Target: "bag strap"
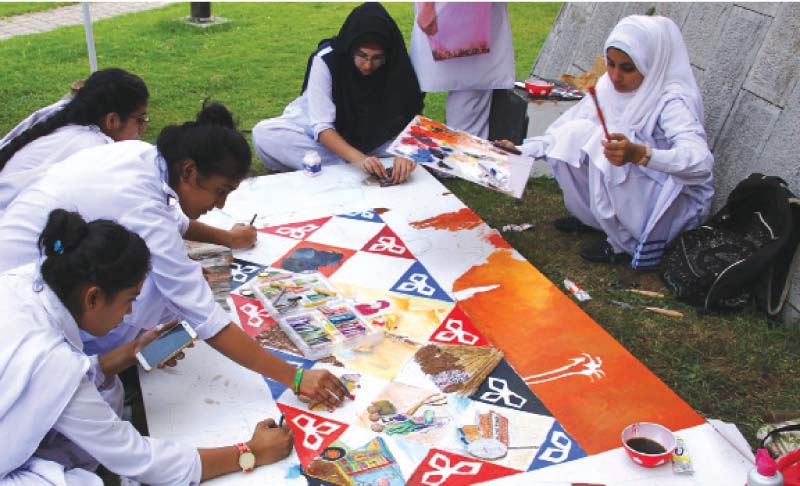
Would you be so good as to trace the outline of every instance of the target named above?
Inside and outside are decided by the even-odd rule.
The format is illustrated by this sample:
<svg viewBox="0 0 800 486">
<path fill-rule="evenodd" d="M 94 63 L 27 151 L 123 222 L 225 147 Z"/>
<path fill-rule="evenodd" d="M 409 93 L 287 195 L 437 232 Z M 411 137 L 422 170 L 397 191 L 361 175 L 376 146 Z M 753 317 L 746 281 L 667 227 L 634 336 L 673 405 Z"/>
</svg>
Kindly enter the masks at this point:
<svg viewBox="0 0 800 486">
<path fill-rule="evenodd" d="M 786 281 L 784 281 L 778 301 L 773 306 L 773 279 L 774 265 L 770 265 L 767 281 L 766 309 L 769 316 L 777 316 L 783 308 L 787 298 L 791 286 L 791 282 L 795 273 L 800 270 L 800 247 L 798 247 L 790 263 L 790 267 L 787 273 Z M 795 197 L 788 198 L 790 208 L 794 205 L 798 210 L 797 214 L 800 214 L 800 198 Z M 799 220 L 796 224 L 800 224 Z"/>
<path fill-rule="evenodd" d="M 762 439 L 760 443 L 759 448 L 765 448 L 765 443 L 772 435 L 776 435 L 785 432 L 796 431 L 800 431 L 800 424 L 793 424 L 777 428 L 776 428 L 771 431 Z"/>
</svg>

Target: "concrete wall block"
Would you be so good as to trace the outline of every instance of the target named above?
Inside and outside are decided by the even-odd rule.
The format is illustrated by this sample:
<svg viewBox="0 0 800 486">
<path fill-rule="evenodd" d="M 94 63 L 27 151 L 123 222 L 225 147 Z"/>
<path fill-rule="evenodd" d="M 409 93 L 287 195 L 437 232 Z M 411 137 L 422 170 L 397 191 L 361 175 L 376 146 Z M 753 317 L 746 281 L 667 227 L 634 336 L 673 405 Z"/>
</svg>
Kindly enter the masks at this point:
<svg viewBox="0 0 800 486">
<path fill-rule="evenodd" d="M 781 319 L 788 327 L 798 331 L 800 331 L 800 268 L 795 272 L 793 276 L 787 299 L 781 314 Z M 799 257 L 796 253 L 795 258 L 796 262 Z M 800 253 L 800 248 L 797 252 Z"/>
<path fill-rule="evenodd" d="M 670 18 L 682 29 L 695 2 L 654 2 L 652 4 L 655 8 L 655 15 L 665 16 Z M 651 4 L 644 4 L 648 6 Z"/>
<path fill-rule="evenodd" d="M 744 84 L 745 88 L 779 106 L 783 107 L 800 70 L 800 35 L 796 34 L 800 31 L 800 3 L 782 3 L 778 14 L 772 21 L 763 43 L 759 50 L 752 68 Z"/>
<path fill-rule="evenodd" d="M 623 3 L 597 3 L 588 25 L 592 27 L 583 34 L 580 42 L 577 46 L 577 52 L 572 63 L 587 71 L 591 70 L 593 64 L 596 57 L 603 55 L 603 48 L 606 40 L 611 31 L 621 18 L 622 13 Z"/>
<path fill-rule="evenodd" d="M 777 2 L 743 2 L 741 3 L 734 3 L 733 5 L 757 12 L 764 15 L 772 17 L 776 17 L 776 15 L 779 10 L 781 3 Z"/>
<path fill-rule="evenodd" d="M 795 84 L 787 101 L 787 105 L 779 117 L 761 154 L 762 164 L 772 173 L 779 175 L 785 179 L 794 193 L 800 197 L 800 153 L 797 149 L 800 145 L 800 81 L 797 75 L 794 80 Z"/>
<path fill-rule="evenodd" d="M 697 84 L 700 89 L 702 90 L 705 72 L 704 69 L 694 65 L 692 65 L 691 68 Z"/>
<path fill-rule="evenodd" d="M 544 44 L 532 71 L 535 74 L 543 77 L 556 79 L 566 72 L 574 58 L 581 38 L 586 30 L 591 30 L 588 22 L 596 5 L 589 3 L 565 3 L 562 7 L 556 20 Z"/>
<path fill-rule="evenodd" d="M 716 191 L 714 205 L 715 210 L 723 205 L 732 189 L 742 180 L 754 172 L 766 172 L 761 154 L 781 113 L 780 109 L 746 91 L 741 91 L 719 137 L 719 143 L 715 151 L 714 186 Z M 770 172 L 771 175 L 784 175 Z"/>
<path fill-rule="evenodd" d="M 702 92 L 705 105 L 705 126 L 710 146 L 714 148 L 718 136 L 729 115 L 732 106 L 758 51 L 752 47 L 760 45 L 764 38 L 769 25 L 769 18 L 746 9 L 734 7 L 731 11 L 723 30 L 717 41 L 710 61 L 706 69 Z"/>
<path fill-rule="evenodd" d="M 698 67 L 705 69 L 711 60 L 711 56 L 717 40 L 722 31 L 732 6 L 728 3 L 705 2 L 692 3 L 688 16 L 681 29 L 690 57 L 691 62 Z"/>
</svg>

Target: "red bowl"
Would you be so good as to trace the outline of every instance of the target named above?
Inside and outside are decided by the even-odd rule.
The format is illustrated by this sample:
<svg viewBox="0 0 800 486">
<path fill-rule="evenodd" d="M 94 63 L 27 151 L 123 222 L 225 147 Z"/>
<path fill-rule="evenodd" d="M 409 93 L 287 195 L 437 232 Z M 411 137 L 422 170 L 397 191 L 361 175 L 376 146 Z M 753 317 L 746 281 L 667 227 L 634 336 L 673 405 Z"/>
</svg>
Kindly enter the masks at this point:
<svg viewBox="0 0 800 486">
<path fill-rule="evenodd" d="M 549 95 L 554 85 L 554 83 L 542 80 L 536 79 L 525 80 L 525 88 L 528 93 L 532 96 L 537 96 L 541 97 Z"/>
<path fill-rule="evenodd" d="M 676 446 L 676 440 L 672 432 L 664 426 L 658 424 L 646 422 L 640 422 L 628 426 L 622 432 L 621 437 L 624 448 L 626 452 L 633 462 L 644 467 L 655 467 L 667 463 L 670 459 Z M 643 446 L 652 445 L 653 441 L 664 449 L 664 452 L 654 452 L 649 450 L 645 452 Z M 630 443 L 633 438 L 635 443 Z"/>
</svg>

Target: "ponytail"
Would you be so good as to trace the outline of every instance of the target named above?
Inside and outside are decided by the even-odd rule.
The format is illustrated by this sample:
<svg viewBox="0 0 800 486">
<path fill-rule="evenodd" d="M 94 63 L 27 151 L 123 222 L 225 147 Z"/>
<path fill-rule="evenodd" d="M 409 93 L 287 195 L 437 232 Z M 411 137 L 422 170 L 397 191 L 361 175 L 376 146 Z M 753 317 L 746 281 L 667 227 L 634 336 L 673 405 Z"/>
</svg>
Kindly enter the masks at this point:
<svg viewBox="0 0 800 486">
<path fill-rule="evenodd" d="M 20 150 L 30 143 L 57 130 L 62 127 L 70 124 L 79 125 L 90 125 L 95 124 L 108 113 L 116 113 L 124 120 L 140 107 L 148 102 L 149 93 L 143 80 L 137 76 L 119 68 L 109 68 L 94 73 L 88 78 L 72 100 L 56 113 L 24 131 L 8 142 L 0 151 L 0 171 L 4 168 L 7 162 Z"/>
<path fill-rule="evenodd" d="M 135 286 L 145 278 L 150 266 L 150 251 L 141 237 L 113 221 L 101 219 L 87 223 L 78 213 L 55 208 L 50 214 L 38 241 L 40 251 L 46 258 L 41 267 L 43 279 L 74 316 L 80 313 L 80 290 L 85 285 L 95 285 L 111 298 L 121 291 Z"/>
<path fill-rule="evenodd" d="M 249 170 L 252 156 L 249 145 L 240 132 L 235 129 L 235 123 L 230 112 L 223 104 L 216 102 L 203 108 L 198 114 L 195 121 L 165 127 L 159 134 L 156 144 L 160 153 L 167 162 L 170 184 L 174 185 L 177 181 L 180 164 L 189 158 L 194 161 L 201 177 L 219 175 L 235 180 L 242 180 Z"/>
</svg>

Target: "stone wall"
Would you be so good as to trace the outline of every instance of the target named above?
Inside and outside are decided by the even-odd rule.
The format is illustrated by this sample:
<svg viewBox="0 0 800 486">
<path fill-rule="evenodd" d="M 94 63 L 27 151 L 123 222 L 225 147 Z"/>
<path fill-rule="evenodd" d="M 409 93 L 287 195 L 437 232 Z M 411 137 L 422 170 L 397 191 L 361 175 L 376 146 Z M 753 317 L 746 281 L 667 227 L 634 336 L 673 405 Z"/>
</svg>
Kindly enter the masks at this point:
<svg viewBox="0 0 800 486">
<path fill-rule="evenodd" d="M 604 42 L 614 25 L 624 16 L 644 13 L 652 6 L 656 14 L 671 17 L 680 28 L 687 44 L 694 73 L 702 92 L 705 108 L 705 125 L 711 149 L 715 156 L 715 208 L 720 207 L 734 186 L 753 171 L 783 177 L 795 193 L 800 195 L 800 66 L 800 3 L 659 3 L 629 2 L 625 3 L 565 3 L 556 20 L 532 69 L 532 73 L 547 78 L 556 78 L 565 73 L 577 75 L 590 69 L 596 56 L 601 55 Z M 796 276 L 785 319 L 800 321 L 800 272 Z"/>
</svg>

